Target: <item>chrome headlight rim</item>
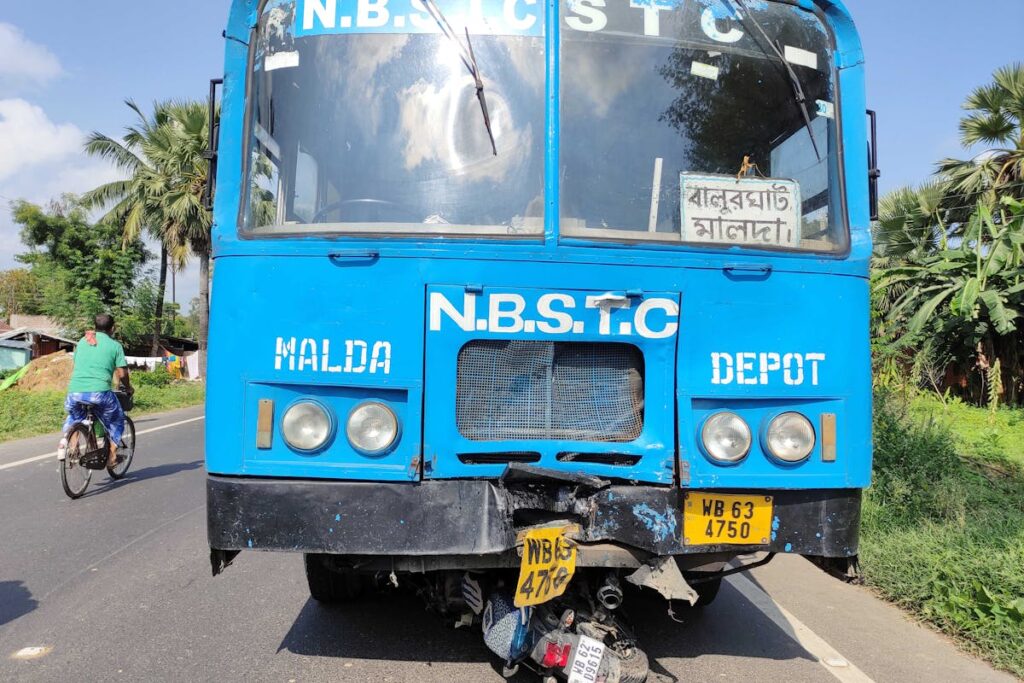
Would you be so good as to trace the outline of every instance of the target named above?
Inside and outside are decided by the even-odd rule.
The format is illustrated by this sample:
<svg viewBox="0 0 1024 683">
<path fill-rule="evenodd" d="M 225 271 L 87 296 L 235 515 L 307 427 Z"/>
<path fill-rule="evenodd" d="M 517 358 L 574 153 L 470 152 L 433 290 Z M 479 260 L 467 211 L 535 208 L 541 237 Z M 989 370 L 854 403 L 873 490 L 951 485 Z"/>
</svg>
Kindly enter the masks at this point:
<svg viewBox="0 0 1024 683">
<path fill-rule="evenodd" d="M 280 423 L 280 430 L 282 438 L 287 446 L 292 450 L 303 455 L 316 455 L 327 449 L 333 442 L 337 433 L 337 420 L 333 411 L 322 401 L 309 397 L 302 397 L 290 402 L 283 412 Z M 285 427 L 285 420 L 293 409 L 304 405 L 310 405 L 320 410 L 327 419 L 328 423 L 327 435 L 320 444 L 312 448 L 303 448 L 292 443 L 287 434 Z"/>
<path fill-rule="evenodd" d="M 362 455 L 369 457 L 380 457 L 392 452 L 400 441 L 402 426 L 397 413 L 392 407 L 382 400 L 371 399 L 358 402 L 349 411 L 345 423 L 345 430 L 346 438 L 351 448 Z M 394 423 L 394 434 L 387 445 L 376 450 L 363 448 L 353 440 L 351 432 L 353 416 L 360 410 L 370 406 L 376 406 L 382 408 L 389 413 Z"/>
<path fill-rule="evenodd" d="M 762 448 L 766 456 L 775 463 L 784 466 L 798 466 L 808 461 L 817 445 L 818 435 L 813 422 L 807 415 L 795 410 L 786 410 L 767 416 L 764 421 L 760 437 Z M 810 443 L 806 453 L 798 458 L 789 458 L 778 455 L 771 447 L 771 431 L 778 421 L 784 418 L 794 418 L 798 418 L 807 426 L 810 436 Z"/>
<path fill-rule="evenodd" d="M 749 424 L 739 413 L 731 410 L 718 410 L 708 415 L 703 419 L 698 435 L 698 442 L 701 451 L 709 461 L 718 466 L 735 466 L 745 461 L 749 455 L 753 447 L 754 436 Z M 746 447 L 740 455 L 729 458 L 722 458 L 715 456 L 707 444 L 708 432 L 713 420 L 729 417 L 735 418 L 742 424 L 746 434 Z"/>
</svg>

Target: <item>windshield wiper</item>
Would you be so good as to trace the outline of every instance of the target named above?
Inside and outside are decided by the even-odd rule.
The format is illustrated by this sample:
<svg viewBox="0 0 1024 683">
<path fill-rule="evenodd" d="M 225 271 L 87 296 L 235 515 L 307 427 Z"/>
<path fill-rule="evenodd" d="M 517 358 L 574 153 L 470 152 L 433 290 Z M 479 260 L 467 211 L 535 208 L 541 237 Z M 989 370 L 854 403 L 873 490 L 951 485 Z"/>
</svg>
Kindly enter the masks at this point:
<svg viewBox="0 0 1024 683">
<path fill-rule="evenodd" d="M 423 0 L 425 6 L 446 37 L 458 47 L 460 59 L 467 68 L 475 83 L 476 92 L 480 105 L 484 124 L 491 143 L 493 155 L 498 156 L 484 91 L 484 86 L 476 60 L 467 26 L 465 30 L 466 46 L 461 42 L 437 5 L 434 0 Z"/>
<path fill-rule="evenodd" d="M 776 41 L 772 41 L 760 23 L 747 7 L 745 0 L 736 0 L 754 25 L 787 71 L 794 94 L 794 98 L 800 109 L 817 159 L 820 163 L 822 159 L 812 127 L 808 109 L 806 103 L 806 97 L 800 80 L 792 66 L 785 57 L 783 51 Z"/>
</svg>

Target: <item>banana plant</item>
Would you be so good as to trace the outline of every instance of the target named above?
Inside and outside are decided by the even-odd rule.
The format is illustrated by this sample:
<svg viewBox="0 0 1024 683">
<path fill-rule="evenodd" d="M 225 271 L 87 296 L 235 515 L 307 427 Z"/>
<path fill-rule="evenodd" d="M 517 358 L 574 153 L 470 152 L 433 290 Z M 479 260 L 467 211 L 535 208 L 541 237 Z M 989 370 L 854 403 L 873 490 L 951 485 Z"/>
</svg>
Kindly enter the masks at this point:
<svg viewBox="0 0 1024 683">
<path fill-rule="evenodd" d="M 876 294 L 903 289 L 886 314 L 890 324 L 902 323 L 906 334 L 918 335 L 937 319 L 952 316 L 967 321 L 988 322 L 997 335 L 1004 336 L 1017 331 L 1024 299 L 1024 203 L 1006 196 L 1002 201 L 1004 220 L 995 221 L 990 210 L 981 202 L 970 219 L 961 242 L 956 248 L 942 250 L 915 263 L 906 264 L 885 270 L 875 279 Z"/>
</svg>

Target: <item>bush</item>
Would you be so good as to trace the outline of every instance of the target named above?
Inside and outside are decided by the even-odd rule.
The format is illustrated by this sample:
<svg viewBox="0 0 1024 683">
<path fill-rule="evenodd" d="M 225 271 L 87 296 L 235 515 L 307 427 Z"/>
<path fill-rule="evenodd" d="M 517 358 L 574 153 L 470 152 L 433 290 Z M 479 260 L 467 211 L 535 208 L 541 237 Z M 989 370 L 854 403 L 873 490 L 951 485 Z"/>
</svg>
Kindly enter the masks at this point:
<svg viewBox="0 0 1024 683">
<path fill-rule="evenodd" d="M 205 385 L 200 382 L 169 382 L 163 386 L 142 386 L 136 392 L 134 398 L 135 406 L 131 414 L 162 411 L 201 404 L 205 396 Z"/>
<path fill-rule="evenodd" d="M 865 495 L 862 523 L 861 552 L 866 582 L 889 599 L 958 639 L 961 645 L 1017 675 L 1024 676 L 1024 482 L 1019 468 L 992 469 L 998 439 L 987 443 L 981 456 L 957 454 L 956 439 L 947 427 L 930 417 L 920 421 L 909 417 L 904 407 L 890 396 L 880 396 L 875 405 L 875 482 Z"/>
<path fill-rule="evenodd" d="M 908 419 L 906 408 L 892 395 L 883 393 L 876 399 L 874 415 L 874 464 L 872 498 L 902 519 L 912 522 L 923 517 L 940 520 L 949 518 L 950 491 L 962 477 L 964 466 L 957 454 L 952 436 L 948 430 L 932 419 L 920 423 Z"/>
<path fill-rule="evenodd" d="M 174 380 L 166 367 L 161 365 L 150 371 L 131 373 L 131 380 L 133 384 L 139 386 L 162 387 L 168 386 Z"/>
<path fill-rule="evenodd" d="M 59 431 L 65 415 L 63 408 L 65 393 L 58 391 L 27 391 L 11 388 L 0 393 L 0 441 L 42 433 Z"/>
</svg>

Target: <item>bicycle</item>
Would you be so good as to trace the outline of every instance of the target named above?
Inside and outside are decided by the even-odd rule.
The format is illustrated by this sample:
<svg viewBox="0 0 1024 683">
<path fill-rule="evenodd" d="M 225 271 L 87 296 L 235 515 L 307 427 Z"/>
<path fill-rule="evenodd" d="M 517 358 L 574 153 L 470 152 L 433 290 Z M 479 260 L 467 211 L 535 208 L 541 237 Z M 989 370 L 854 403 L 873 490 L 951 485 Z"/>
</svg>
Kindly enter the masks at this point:
<svg viewBox="0 0 1024 683">
<path fill-rule="evenodd" d="M 132 397 L 119 390 L 116 395 L 125 413 L 125 426 L 117 451 L 116 463 L 111 467 L 107 466 L 109 452 L 106 431 L 101 421 L 95 416 L 95 406 L 87 403 L 79 403 L 85 408 L 86 418 L 71 425 L 64 436 L 67 446 L 63 457 L 60 461 L 60 474 L 63 490 L 70 499 L 77 499 L 84 494 L 91 480 L 93 471 L 105 469 L 113 480 L 119 480 L 126 475 L 133 459 L 135 448 L 135 425 L 126 412 L 133 407 Z"/>
</svg>

